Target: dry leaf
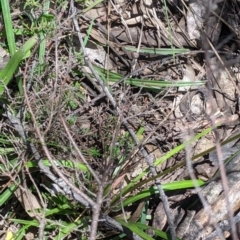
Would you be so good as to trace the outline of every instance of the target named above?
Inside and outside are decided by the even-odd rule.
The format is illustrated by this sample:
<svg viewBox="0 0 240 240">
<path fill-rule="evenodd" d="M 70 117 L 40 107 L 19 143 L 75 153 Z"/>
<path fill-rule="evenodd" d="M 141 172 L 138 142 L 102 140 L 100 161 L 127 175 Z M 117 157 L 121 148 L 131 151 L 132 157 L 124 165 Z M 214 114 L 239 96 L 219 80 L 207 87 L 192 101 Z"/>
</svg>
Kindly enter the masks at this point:
<svg viewBox="0 0 240 240">
<path fill-rule="evenodd" d="M 33 195 L 29 189 L 25 189 L 23 190 L 20 188 L 18 188 L 14 193 L 17 199 L 19 200 L 26 212 L 31 217 L 36 217 L 36 213 L 38 215 L 37 211 L 33 211 L 35 210 L 43 209 L 42 208 L 42 207 L 39 200 Z"/>
</svg>

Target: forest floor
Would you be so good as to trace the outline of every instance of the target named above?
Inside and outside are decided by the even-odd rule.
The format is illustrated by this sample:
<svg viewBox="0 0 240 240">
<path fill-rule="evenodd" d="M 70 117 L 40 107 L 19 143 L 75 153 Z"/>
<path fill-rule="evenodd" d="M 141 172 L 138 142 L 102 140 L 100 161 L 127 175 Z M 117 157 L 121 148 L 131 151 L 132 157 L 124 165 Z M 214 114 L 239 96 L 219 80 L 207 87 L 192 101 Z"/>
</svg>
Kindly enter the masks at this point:
<svg viewBox="0 0 240 240">
<path fill-rule="evenodd" d="M 26 1 L 1 2 L 2 11 L 0 57 L 1 130 L 0 153 L 1 186 L 0 201 L 0 239 L 186 239 L 190 240 L 205 239 L 239 239 L 240 204 L 239 123 L 240 86 L 239 82 L 240 8 L 238 1 L 200 1 L 150 0 L 128 1 L 124 0 L 96 1 Z"/>
</svg>

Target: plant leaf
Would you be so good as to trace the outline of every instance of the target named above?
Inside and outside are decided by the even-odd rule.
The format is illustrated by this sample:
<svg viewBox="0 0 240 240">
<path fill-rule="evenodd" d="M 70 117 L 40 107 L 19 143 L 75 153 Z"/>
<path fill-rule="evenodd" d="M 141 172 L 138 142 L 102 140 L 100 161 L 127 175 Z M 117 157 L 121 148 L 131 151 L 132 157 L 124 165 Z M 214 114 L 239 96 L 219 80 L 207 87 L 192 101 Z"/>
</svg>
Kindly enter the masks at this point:
<svg viewBox="0 0 240 240">
<path fill-rule="evenodd" d="M 2 83 L 0 83 L 0 96 L 2 95 L 5 89 L 5 88 L 9 83 L 19 65 L 19 64 L 25 57 L 25 56 L 30 49 L 37 43 L 38 39 L 38 37 L 36 36 L 34 36 L 28 40 L 12 57 L 4 68 L 0 73 L 0 81 L 1 79 Z"/>
</svg>

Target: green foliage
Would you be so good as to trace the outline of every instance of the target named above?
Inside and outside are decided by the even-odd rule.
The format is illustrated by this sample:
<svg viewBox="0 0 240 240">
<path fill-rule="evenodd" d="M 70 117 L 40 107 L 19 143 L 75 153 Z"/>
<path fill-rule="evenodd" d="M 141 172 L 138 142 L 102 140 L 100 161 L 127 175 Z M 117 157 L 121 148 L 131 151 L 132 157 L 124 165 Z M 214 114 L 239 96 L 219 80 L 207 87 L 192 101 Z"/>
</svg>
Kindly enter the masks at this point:
<svg viewBox="0 0 240 240">
<path fill-rule="evenodd" d="M 89 149 L 89 153 L 93 158 L 97 158 L 102 156 L 102 155 L 97 147 L 93 147 Z"/>
<path fill-rule="evenodd" d="M 154 186 L 149 187 L 149 183 L 160 177 L 166 177 L 168 173 L 173 173 L 178 167 L 182 167 L 185 163 L 177 164 L 152 177 L 148 177 L 150 173 L 150 168 L 142 169 L 135 178 L 126 180 L 123 186 L 112 190 L 112 185 L 131 171 L 126 170 L 128 162 L 136 152 L 136 145 L 129 133 L 121 127 L 116 116 L 111 115 L 113 110 L 109 103 L 103 119 L 99 118 L 90 121 L 96 121 L 96 127 L 93 132 L 89 127 L 81 127 L 81 117 L 78 112 L 66 119 L 72 135 L 76 136 L 77 142 L 80 147 L 86 141 L 89 145 L 81 149 L 89 164 L 97 171 L 105 170 L 106 161 L 111 167 L 107 181 L 108 185 L 104 188 L 104 201 L 101 207 L 102 212 L 109 214 L 123 226 L 144 239 L 155 239 L 159 237 L 163 239 L 170 239 L 166 233 L 152 227 L 148 226 L 149 217 L 147 211 L 151 197 L 159 194 L 158 189 Z M 39 171 L 39 164 L 27 150 L 25 142 L 17 136 L 3 135 L 0 138 L 0 174 L 4 177 L 8 173 L 10 181 L 0 193 L 0 206 L 7 207 L 12 202 L 8 200 L 17 201 L 14 193 L 18 187 L 23 185 L 21 172 L 27 176 L 27 185 L 30 174 L 37 185 L 31 183 L 30 190 L 35 196 L 40 193 L 46 204 L 46 208 L 36 211 L 45 217 L 44 239 L 65 239 L 73 232 L 78 233 L 78 239 L 88 239 L 89 225 L 91 218 L 91 209 L 85 208 L 65 194 L 53 192 L 50 186 L 50 180 Z M 32 71 L 38 85 L 30 94 L 32 98 L 40 99 L 33 107 L 37 118 L 34 124 L 33 129 L 41 125 L 42 119 L 38 117 L 38 103 L 47 99 L 41 99 L 42 85 L 48 92 L 52 79 L 58 77 L 54 70 L 47 75 L 49 82 L 45 83 L 45 79 L 41 78 L 49 63 L 46 61 L 47 41 L 56 35 L 57 27 L 56 16 L 50 12 L 50 1 L 28 0 L 24 2 L 24 10 L 21 25 L 13 27 L 10 11 L 9 2 L 2 0 L 1 4 L 6 32 L 6 43 L 1 44 L 10 52 L 11 58 L 4 69 L 0 71 L 0 93 L 1 101 L 12 108 L 14 116 L 21 110 L 18 103 L 4 99 L 4 92 L 23 60 L 27 60 L 33 53 L 32 49 L 37 50 L 37 63 Z M 95 198 L 98 187 L 87 166 L 81 162 L 81 158 L 76 153 L 71 144 L 65 139 L 60 144 L 59 141 L 67 137 L 60 132 L 65 130 L 61 126 L 55 130 L 56 125 L 61 121 L 55 121 L 50 127 L 50 131 L 54 132 L 54 140 L 44 131 L 43 136 L 46 140 L 44 147 L 36 136 L 29 131 L 28 141 L 37 146 L 39 152 L 44 156 L 43 148 L 47 147 L 52 155 L 54 163 L 77 188 L 84 191 L 90 198 Z M 66 84 L 64 83 L 59 90 L 60 104 L 52 111 L 55 117 L 73 112 L 82 107 L 88 101 L 87 94 L 80 81 L 73 81 Z M 130 77 L 124 82 L 136 87 L 160 91 L 166 87 L 200 86 L 205 83 L 201 81 L 197 82 L 170 81 L 134 78 Z M 27 215 L 11 215 L 11 219 L 8 215 L 9 222 L 18 224 L 18 230 L 13 239 L 23 239 L 30 228 L 38 229 L 41 223 L 36 219 Z M 211 132 L 213 128 L 208 128 L 195 136 L 188 141 L 172 149 L 160 158 L 155 160 L 153 164 L 156 168 L 181 151 L 186 147 Z M 185 180 L 170 182 L 161 185 L 164 191 L 170 191 L 193 188 L 197 186 L 201 187 L 206 183 L 198 178 L 196 181 L 190 180 Z M 127 215 L 128 222 L 123 221 L 123 215 L 117 216 L 122 208 L 135 207 L 140 203 L 144 203 L 138 218 L 134 223 Z M 173 48 L 167 49 L 141 48 L 139 52 L 145 54 L 172 55 L 189 52 L 189 49 L 177 49 Z M 124 77 L 120 74 L 95 67 L 96 70 L 103 81 L 116 83 Z M 70 47 L 77 63 L 81 67 L 77 69 L 71 69 L 67 74 L 74 77 L 78 75 L 84 76 L 80 69 L 84 64 L 82 52 L 75 52 L 73 42 Z M 135 129 L 138 141 L 144 140 L 146 128 L 141 122 Z M 84 7 L 83 12 L 87 12 L 103 0 L 94 1 L 80 1 Z M 84 38 L 84 45 L 88 44 L 95 21 L 91 19 Z M 23 114 L 23 125 L 33 122 L 33 116 L 26 107 Z M 22 99 L 23 91 L 22 76 L 17 80 L 19 92 L 15 95 Z M 53 167 L 50 160 L 45 157 L 41 162 L 52 171 Z M 68 6 L 68 1 L 59 0 L 55 3 L 61 5 L 63 13 Z M 47 115 L 49 110 L 48 106 L 43 104 L 39 115 Z M 61 59 L 63 64 L 67 63 L 71 50 L 67 49 L 69 54 Z M 16 42 L 19 37 L 25 42 L 20 48 Z M 126 50 L 134 52 L 138 50 L 131 46 L 127 46 Z M 154 238 L 148 235 L 146 230 L 152 230 L 155 234 Z M 122 233 L 113 239 L 122 239 L 126 235 Z M 212 148 L 199 155 L 203 155 L 213 150 Z M 88 136 L 81 140 L 81 135 L 89 135 Z M 99 229 L 99 236 L 105 237 Z M 94 107 L 88 111 L 95 112 Z M 193 160 L 199 156 L 193 156 Z M 60 151 L 58 155 L 53 154 Z"/>
<path fill-rule="evenodd" d="M 72 87 L 68 90 L 66 90 L 64 95 L 64 99 L 66 102 L 66 106 L 72 110 L 75 110 L 80 107 L 79 104 L 85 99 L 83 94 L 82 92 L 82 88 L 80 84 L 81 83 L 75 82 Z"/>
<path fill-rule="evenodd" d="M 2 95 L 5 89 L 5 88 L 9 83 L 18 67 L 20 63 L 25 57 L 26 55 L 30 50 L 37 42 L 38 41 L 38 37 L 36 36 L 34 36 L 28 40 L 22 47 L 22 48 L 17 51 L 9 61 L 2 71 L 0 73 L 0 78 L 2 81 L 0 84 L 0 96 Z"/>
<path fill-rule="evenodd" d="M 6 31 L 7 40 L 9 48 L 10 53 L 12 57 L 14 55 L 16 50 L 15 39 L 13 29 L 11 17 L 10 10 L 9 1 L 1 0 L 1 4 L 3 17 Z"/>
<path fill-rule="evenodd" d="M 69 117 L 67 120 L 68 124 L 70 125 L 74 125 L 75 124 L 77 120 L 77 116 L 71 116 L 73 117 Z"/>
<path fill-rule="evenodd" d="M 189 180 L 177 181 L 164 184 L 161 185 L 164 191 L 180 190 L 193 188 L 197 186 L 199 187 L 205 184 L 205 182 L 199 179 L 194 182 L 193 180 Z M 155 186 L 153 187 L 152 187 L 145 189 L 137 194 L 131 197 L 129 197 L 121 203 L 124 206 L 128 206 L 133 203 L 140 200 L 143 200 L 159 193 L 157 187 Z M 119 205 L 119 209 L 116 210 L 119 210 L 121 209 Z"/>
<path fill-rule="evenodd" d="M 113 198 L 111 202 L 111 206 L 116 206 L 117 201 L 118 203 L 118 208 L 121 208 L 120 200 L 121 196 L 126 196 L 132 191 L 141 187 L 145 184 L 146 184 L 146 181 L 141 181 L 142 178 L 149 173 L 150 169 L 151 168 L 147 168 L 131 181 L 122 189 L 121 194 L 120 193 Z M 212 131 L 212 128 L 209 128 L 195 136 L 190 140 L 178 146 L 167 153 L 162 157 L 158 159 L 155 160 L 154 165 L 155 167 L 161 164 L 165 161 L 167 160 L 174 155 L 178 153 L 182 150 L 188 145 L 199 139 L 207 134 L 211 131 Z M 140 199 L 146 197 L 145 195 L 141 195 L 139 199 L 139 196 L 135 196 L 130 200 L 129 204 L 130 204 Z M 179 182 L 181 183 L 176 183 L 173 185 L 176 189 L 183 188 L 183 182 Z M 147 190 L 149 195 L 155 194 L 155 192 L 149 189 Z M 165 172 L 164 172 L 159 175 L 163 176 L 167 173 Z M 153 179 L 148 179 L 147 182 L 152 180 Z M 201 185 L 202 185 L 202 182 L 197 183 Z M 190 182 L 186 183 L 189 184 L 189 183 Z"/>
<path fill-rule="evenodd" d="M 147 54 L 164 55 L 172 55 L 182 53 L 186 53 L 191 51 L 189 49 L 185 49 L 169 48 L 142 48 L 138 50 L 137 49 L 137 48 L 130 46 L 126 46 L 125 48 L 130 51 L 137 52 Z"/>
<path fill-rule="evenodd" d="M 183 82 L 185 81 L 173 81 L 163 80 L 159 81 L 148 79 L 147 79 L 127 78 L 124 82 L 128 84 L 142 88 L 143 88 L 154 91 L 157 90 L 162 90 L 163 88 L 170 87 L 184 87 L 197 86 L 201 86 L 205 84 L 203 81 Z M 116 83 L 125 77 L 117 73 L 107 71 L 99 67 L 94 66 L 96 67 L 95 68 L 98 73 L 104 81 L 105 82 L 107 82 L 107 73 L 109 82 L 110 82 Z"/>
</svg>

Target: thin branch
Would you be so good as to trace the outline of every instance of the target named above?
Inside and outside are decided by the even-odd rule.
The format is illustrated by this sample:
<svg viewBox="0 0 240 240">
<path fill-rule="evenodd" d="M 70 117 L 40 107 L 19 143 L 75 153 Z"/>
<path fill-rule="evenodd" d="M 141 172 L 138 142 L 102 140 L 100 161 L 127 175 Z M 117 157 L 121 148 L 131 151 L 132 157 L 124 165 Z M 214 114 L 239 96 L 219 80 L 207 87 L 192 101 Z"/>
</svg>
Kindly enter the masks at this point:
<svg viewBox="0 0 240 240">
<path fill-rule="evenodd" d="M 228 220 L 224 220 L 218 224 L 218 226 L 223 232 L 231 230 L 232 226 L 232 223 Z M 205 240 L 211 240 L 216 239 L 217 236 L 218 238 L 218 231 L 216 230 L 213 232 L 208 236 L 207 236 Z M 240 222 L 240 212 L 235 216 L 234 217 L 233 219 L 234 225 Z"/>
<path fill-rule="evenodd" d="M 103 200 L 103 196 L 104 186 L 99 186 L 97 195 L 96 204 L 93 208 L 92 210 L 93 210 L 91 226 L 91 231 L 89 239 L 91 240 L 95 240 L 96 239 L 96 235 L 98 227 L 98 223 L 101 211 L 101 208 Z"/>
<path fill-rule="evenodd" d="M 31 115 L 34 126 L 40 142 L 44 151 L 54 170 L 56 172 L 60 179 L 57 179 L 51 172 L 49 168 L 44 165 L 41 157 L 35 147 L 32 143 L 27 141 L 28 145 L 30 148 L 34 156 L 35 160 L 36 160 L 41 171 L 60 187 L 62 189 L 63 189 L 66 194 L 70 194 L 71 195 L 79 202 L 83 204 L 84 206 L 89 207 L 94 206 L 95 202 L 84 193 L 78 189 L 75 185 L 66 178 L 58 168 L 55 163 L 47 147 L 44 137 L 39 128 L 36 119 L 35 115 L 33 111 L 28 97 L 26 83 L 26 72 L 28 68 L 26 65 L 25 71 L 23 77 L 23 86 L 25 99 Z M 15 120 L 20 128 L 19 132 L 23 138 L 24 136 L 25 142 L 27 138 L 19 118 L 15 117 L 14 121 Z M 12 118 L 14 118 L 13 115 Z"/>
<path fill-rule="evenodd" d="M 92 73 L 102 88 L 112 105 L 116 110 L 117 111 L 117 115 L 122 117 L 123 123 L 126 128 L 129 132 L 131 136 L 134 140 L 137 145 L 139 142 L 134 132 L 129 126 L 128 122 L 126 121 L 117 105 L 117 104 L 112 95 L 109 91 L 108 88 L 101 79 L 97 73 L 94 69 L 93 66 L 89 60 L 89 59 L 86 52 L 83 41 L 78 22 L 75 16 L 74 17 L 75 9 L 73 1 L 71 1 L 71 8 L 73 16 L 73 20 L 74 26 L 77 32 L 78 37 L 82 50 L 84 58 L 86 64 L 90 69 Z M 171 235 L 172 239 L 176 239 L 176 233 L 173 218 L 171 214 L 169 204 L 166 196 L 161 186 L 161 184 L 159 180 L 155 180 L 157 181 L 155 182 L 159 192 L 159 194 L 163 203 L 164 208 L 167 218 Z M 155 176 L 157 175 L 156 169 L 153 165 L 152 160 L 145 149 L 141 146 L 140 151 L 146 160 L 150 168 L 151 173 Z"/>
<path fill-rule="evenodd" d="M 72 137 L 71 133 L 70 133 L 68 128 L 61 114 L 60 113 L 60 118 L 64 127 L 65 130 L 68 136 L 70 141 L 73 145 L 77 152 L 80 157 L 85 165 L 86 165 L 88 169 L 97 182 L 99 186 L 103 183 L 102 182 L 101 180 L 96 173 L 91 167 L 88 162 L 83 155 L 81 151 Z"/>
<path fill-rule="evenodd" d="M 185 146 L 186 156 L 186 162 L 189 174 L 192 180 L 193 180 L 194 186 L 201 202 L 202 203 L 205 210 L 208 214 L 210 220 L 214 226 L 218 234 L 218 238 L 223 240 L 224 238 L 223 234 L 217 224 L 212 213 L 212 211 L 211 207 L 207 202 L 204 197 L 201 191 L 201 189 L 196 182 L 196 176 L 195 176 L 192 164 L 191 157 L 191 150 L 189 145 L 187 145 Z M 184 139 L 184 142 L 190 140 L 188 139 Z"/>
<path fill-rule="evenodd" d="M 218 132 L 217 132 L 215 128 L 214 133 L 216 140 L 216 148 L 218 159 L 218 161 L 220 172 L 222 184 L 225 196 L 226 206 L 228 210 L 230 222 L 232 225 L 232 238 L 235 240 L 237 239 L 236 227 L 234 223 L 233 216 L 234 216 L 232 208 L 230 206 L 230 202 L 228 194 L 229 190 L 225 167 L 223 161 L 222 153 L 220 144 L 220 140 Z M 210 84 L 214 82 L 214 73 L 211 68 L 211 61 L 208 52 L 205 52 L 206 64 L 206 73 L 208 81 L 208 88 L 212 87 Z M 205 35 L 202 36 L 205 41 L 204 49 L 208 49 L 208 43 L 212 50 L 216 52 L 216 55 L 222 64 L 224 65 L 220 57 L 216 51 L 216 50 Z M 230 78 L 229 78 L 234 84 L 236 90 L 239 94 L 239 90 L 232 78 L 232 77 L 227 68 L 225 66 L 225 69 L 227 73 Z M 216 126 L 216 118 L 214 115 L 210 116 L 210 120 L 214 129 Z M 208 91 L 210 92 L 208 93 L 212 95 L 212 91 Z M 212 106 L 214 106 L 213 103 Z"/>
</svg>

